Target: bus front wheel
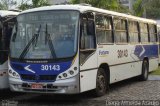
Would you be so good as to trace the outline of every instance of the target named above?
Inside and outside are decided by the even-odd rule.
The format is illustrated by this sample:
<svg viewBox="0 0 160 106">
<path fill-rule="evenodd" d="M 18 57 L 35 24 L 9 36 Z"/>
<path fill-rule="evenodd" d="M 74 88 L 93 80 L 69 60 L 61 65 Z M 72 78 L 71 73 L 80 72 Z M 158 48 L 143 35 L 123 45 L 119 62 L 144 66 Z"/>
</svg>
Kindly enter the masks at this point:
<svg viewBox="0 0 160 106">
<path fill-rule="evenodd" d="M 105 95 L 107 91 L 107 86 L 108 86 L 107 82 L 107 78 L 105 72 L 103 68 L 99 68 L 97 73 L 96 84 L 96 89 L 94 90 L 95 94 L 95 96 L 99 96 L 97 97 Z"/>
<path fill-rule="evenodd" d="M 148 75 L 149 69 L 148 61 L 146 60 L 144 60 L 142 64 L 142 73 L 140 77 L 140 80 L 145 81 L 148 79 Z"/>
</svg>

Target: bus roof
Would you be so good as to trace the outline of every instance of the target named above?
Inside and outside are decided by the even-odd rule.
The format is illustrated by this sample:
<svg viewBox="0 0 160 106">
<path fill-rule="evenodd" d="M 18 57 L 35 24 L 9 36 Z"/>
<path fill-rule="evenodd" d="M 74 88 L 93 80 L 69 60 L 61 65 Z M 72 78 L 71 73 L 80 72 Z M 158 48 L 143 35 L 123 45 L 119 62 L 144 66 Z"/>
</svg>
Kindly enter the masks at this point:
<svg viewBox="0 0 160 106">
<path fill-rule="evenodd" d="M 81 12 L 82 13 L 86 11 L 93 11 L 101 13 L 104 13 L 110 15 L 117 16 L 119 17 L 132 19 L 138 21 L 142 21 L 148 23 L 154 23 L 155 25 L 156 21 L 150 19 L 142 18 L 126 14 L 112 11 L 107 10 L 93 7 L 92 6 L 88 6 L 77 4 L 75 5 L 56 5 L 41 7 L 27 10 L 22 12 L 21 14 L 31 12 L 41 11 L 52 10 L 77 10 Z"/>
<path fill-rule="evenodd" d="M 3 17 L 10 15 L 18 15 L 20 13 L 18 12 L 10 11 L 4 10 L 0 10 L 0 16 Z"/>
<path fill-rule="evenodd" d="M 160 24 L 157 24 L 157 27 L 160 28 Z"/>
</svg>

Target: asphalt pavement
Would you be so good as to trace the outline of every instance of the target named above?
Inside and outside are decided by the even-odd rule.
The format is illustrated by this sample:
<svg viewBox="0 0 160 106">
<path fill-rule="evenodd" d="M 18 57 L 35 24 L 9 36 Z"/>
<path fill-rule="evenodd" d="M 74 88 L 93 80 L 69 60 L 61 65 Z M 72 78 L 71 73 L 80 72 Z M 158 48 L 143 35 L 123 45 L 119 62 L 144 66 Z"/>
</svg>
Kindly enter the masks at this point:
<svg viewBox="0 0 160 106">
<path fill-rule="evenodd" d="M 118 104 L 123 103 L 123 105 L 121 104 L 122 106 L 129 105 L 129 103 L 132 103 L 133 106 L 135 105 L 139 106 L 143 104 L 145 106 L 159 106 L 160 104 L 160 94 L 160 82 L 158 76 L 154 77 L 155 76 L 149 76 L 149 80 L 147 81 L 138 81 L 137 78 L 133 78 L 128 80 L 123 81 L 110 85 L 110 88 L 109 93 L 101 97 L 95 97 L 94 98 L 93 93 L 89 92 L 73 95 L 66 95 L 40 94 L 26 93 L 22 93 L 12 92 L 8 90 L 4 90 L 0 91 L 0 105 L 3 106 L 121 106 Z"/>
</svg>

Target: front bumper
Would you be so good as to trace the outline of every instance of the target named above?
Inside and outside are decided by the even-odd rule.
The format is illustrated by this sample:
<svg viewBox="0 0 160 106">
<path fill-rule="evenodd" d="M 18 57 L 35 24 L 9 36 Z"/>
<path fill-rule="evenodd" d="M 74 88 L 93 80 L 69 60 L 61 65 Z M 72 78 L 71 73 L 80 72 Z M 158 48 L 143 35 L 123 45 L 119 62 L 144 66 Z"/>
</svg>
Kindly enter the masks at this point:
<svg viewBox="0 0 160 106">
<path fill-rule="evenodd" d="M 46 93 L 61 94 L 75 94 L 80 92 L 79 87 L 80 89 L 79 84 L 79 75 L 78 75 L 74 76 L 74 77 L 63 80 L 59 80 L 54 82 L 30 82 L 22 81 L 21 79 L 17 79 L 10 77 L 9 78 L 9 83 L 11 91 L 22 92 L 26 92 L 41 93 Z M 43 88 L 39 89 L 32 89 L 31 86 L 32 84 L 36 84 L 34 83 L 38 84 L 42 84 L 43 86 Z"/>
</svg>

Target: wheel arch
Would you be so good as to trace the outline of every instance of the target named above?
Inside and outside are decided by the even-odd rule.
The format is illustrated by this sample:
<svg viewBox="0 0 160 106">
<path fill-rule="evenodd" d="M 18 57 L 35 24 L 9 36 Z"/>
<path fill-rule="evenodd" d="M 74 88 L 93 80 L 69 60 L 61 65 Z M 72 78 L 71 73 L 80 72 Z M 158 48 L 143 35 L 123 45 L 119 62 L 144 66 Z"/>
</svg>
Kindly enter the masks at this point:
<svg viewBox="0 0 160 106">
<path fill-rule="evenodd" d="M 146 81 L 148 78 L 149 68 L 149 61 L 148 57 L 144 57 L 142 64 L 141 74 L 139 78 L 141 81 Z M 147 67 L 146 66 L 145 64 L 147 63 Z M 146 67 L 147 69 L 148 67 L 147 71 L 146 72 Z"/>
<path fill-rule="evenodd" d="M 107 77 L 108 84 L 110 84 L 110 68 L 108 64 L 107 63 L 103 63 L 99 65 L 99 68 L 103 68 L 105 71 L 105 73 Z"/>
<path fill-rule="evenodd" d="M 148 63 L 148 69 L 149 67 L 149 58 L 148 57 L 144 57 L 143 62 L 146 60 Z"/>
</svg>

